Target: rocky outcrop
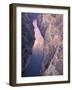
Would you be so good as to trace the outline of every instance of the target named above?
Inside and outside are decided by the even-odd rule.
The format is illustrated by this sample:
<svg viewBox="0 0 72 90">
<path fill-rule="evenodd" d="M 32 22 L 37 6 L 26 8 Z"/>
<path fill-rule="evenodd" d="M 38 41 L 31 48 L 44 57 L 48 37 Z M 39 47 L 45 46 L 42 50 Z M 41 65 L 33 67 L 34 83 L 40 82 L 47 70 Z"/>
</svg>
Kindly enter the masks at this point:
<svg viewBox="0 0 72 90">
<path fill-rule="evenodd" d="M 44 18 L 44 14 L 39 14 L 37 18 L 37 23 L 41 33 L 44 39 L 45 33 L 46 31 L 48 26 Z"/>
<path fill-rule="evenodd" d="M 42 66 L 42 70 L 41 71 L 42 75 L 62 75 L 63 73 L 63 15 L 54 15 L 48 14 L 50 15 L 43 15 L 45 22 L 45 24 L 46 22 L 48 26 L 45 33 L 44 40 L 44 57 Z"/>
</svg>

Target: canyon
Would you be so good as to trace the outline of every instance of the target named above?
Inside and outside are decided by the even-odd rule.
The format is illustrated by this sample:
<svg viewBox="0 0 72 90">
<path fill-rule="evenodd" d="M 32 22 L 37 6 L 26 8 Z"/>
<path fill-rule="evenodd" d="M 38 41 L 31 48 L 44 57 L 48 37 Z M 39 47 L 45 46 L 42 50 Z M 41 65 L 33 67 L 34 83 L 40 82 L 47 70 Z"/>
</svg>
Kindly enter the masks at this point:
<svg viewBox="0 0 72 90">
<path fill-rule="evenodd" d="M 22 77 L 27 76 L 41 76 L 58 75 L 63 75 L 63 15 L 61 14 L 48 14 L 32 13 L 22 13 L 22 38 L 21 36 L 22 40 Z"/>
</svg>

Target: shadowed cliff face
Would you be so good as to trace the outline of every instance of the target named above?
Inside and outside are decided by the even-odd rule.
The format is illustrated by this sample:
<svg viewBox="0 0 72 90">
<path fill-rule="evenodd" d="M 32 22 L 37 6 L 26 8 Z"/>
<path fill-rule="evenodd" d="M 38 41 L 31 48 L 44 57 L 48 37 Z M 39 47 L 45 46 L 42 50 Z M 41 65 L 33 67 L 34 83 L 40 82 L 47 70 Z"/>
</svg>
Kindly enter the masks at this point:
<svg viewBox="0 0 72 90">
<path fill-rule="evenodd" d="M 27 67 L 29 63 L 30 57 L 32 54 L 32 48 L 35 40 L 35 36 L 33 35 L 35 35 L 34 30 L 33 23 L 32 25 L 33 19 L 37 17 L 37 14 L 26 13 L 22 13 L 22 21 L 21 19 L 22 23 L 22 36 L 21 34 L 22 38 L 22 76 L 24 73 L 24 71 L 26 67 Z"/>
<path fill-rule="evenodd" d="M 38 15 L 40 14 L 34 13 L 36 14 L 32 13 L 22 13 L 22 77 L 25 76 L 35 76 L 36 74 L 36 76 L 40 75 L 40 71 L 41 67 L 42 63 L 41 65 L 42 60 L 43 50 L 43 37 L 42 37 L 39 29 L 37 25 L 37 20 L 36 20 Z"/>
</svg>

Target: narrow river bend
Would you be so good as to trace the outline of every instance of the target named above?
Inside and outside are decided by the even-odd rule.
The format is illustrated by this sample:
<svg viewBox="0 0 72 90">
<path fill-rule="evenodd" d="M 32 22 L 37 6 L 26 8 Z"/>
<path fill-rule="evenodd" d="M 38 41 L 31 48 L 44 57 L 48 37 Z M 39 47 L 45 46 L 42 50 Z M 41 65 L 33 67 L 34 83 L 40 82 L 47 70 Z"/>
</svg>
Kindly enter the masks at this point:
<svg viewBox="0 0 72 90">
<path fill-rule="evenodd" d="M 33 46 L 31 59 L 29 64 L 26 69 L 24 74 L 26 75 L 24 76 L 40 76 L 40 71 L 42 66 L 43 54 L 44 40 L 37 25 L 37 20 L 35 19 L 34 18 L 33 23 L 35 35 L 35 41 Z"/>
</svg>

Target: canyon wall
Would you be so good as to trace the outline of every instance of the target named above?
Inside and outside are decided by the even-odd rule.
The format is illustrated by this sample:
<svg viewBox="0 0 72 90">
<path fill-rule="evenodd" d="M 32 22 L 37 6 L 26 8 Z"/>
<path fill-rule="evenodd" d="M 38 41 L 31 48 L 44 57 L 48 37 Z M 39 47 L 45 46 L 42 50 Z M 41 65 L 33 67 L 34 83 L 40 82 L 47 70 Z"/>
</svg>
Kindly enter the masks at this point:
<svg viewBox="0 0 72 90">
<path fill-rule="evenodd" d="M 44 23 L 46 23 L 42 25 L 45 25 L 46 24 L 46 26 L 44 36 L 44 51 L 43 62 L 41 72 L 42 75 L 62 75 L 63 73 L 63 15 L 60 15 L 56 14 L 58 15 L 50 14 L 43 14 L 42 18 L 42 22 L 40 24 L 43 22 Z M 40 27 L 41 28 L 44 26 Z"/>
<path fill-rule="evenodd" d="M 24 72 L 30 61 L 30 60 L 32 53 L 32 49 L 35 39 L 35 38 L 34 34 L 35 36 L 33 24 L 32 24 L 34 17 L 35 19 L 37 15 L 35 14 L 26 13 L 22 13 L 21 22 L 22 20 L 21 24 L 22 22 L 21 26 L 22 24 L 21 28 L 22 26 L 22 31 L 21 35 L 22 37 L 21 38 L 22 42 L 21 40 L 22 44 L 21 48 L 22 50 L 22 55 L 21 53 L 22 57 L 22 66 L 21 64 L 22 68 L 22 77 L 24 74 Z"/>
</svg>

